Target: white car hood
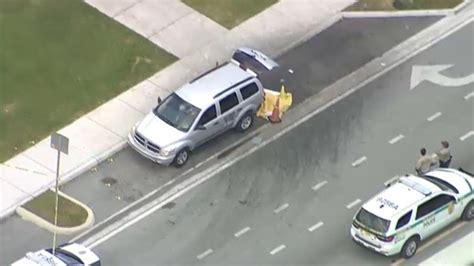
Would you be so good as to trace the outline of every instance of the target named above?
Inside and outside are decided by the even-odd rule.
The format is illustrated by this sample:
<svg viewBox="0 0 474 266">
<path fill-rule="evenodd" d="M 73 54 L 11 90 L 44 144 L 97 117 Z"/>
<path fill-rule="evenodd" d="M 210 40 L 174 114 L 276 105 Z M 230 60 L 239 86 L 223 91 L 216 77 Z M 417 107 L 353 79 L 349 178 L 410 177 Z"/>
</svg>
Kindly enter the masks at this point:
<svg viewBox="0 0 474 266">
<path fill-rule="evenodd" d="M 162 148 L 174 143 L 180 140 L 184 137 L 185 133 L 173 127 L 160 119 L 151 111 L 137 126 L 136 131 L 148 140 Z"/>
</svg>

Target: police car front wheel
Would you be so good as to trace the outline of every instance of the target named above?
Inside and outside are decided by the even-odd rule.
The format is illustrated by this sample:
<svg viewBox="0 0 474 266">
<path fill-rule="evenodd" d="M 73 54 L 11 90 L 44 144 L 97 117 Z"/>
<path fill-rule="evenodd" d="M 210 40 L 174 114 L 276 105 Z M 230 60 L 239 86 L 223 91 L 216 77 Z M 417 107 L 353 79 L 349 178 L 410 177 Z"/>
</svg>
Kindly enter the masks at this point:
<svg viewBox="0 0 474 266">
<path fill-rule="evenodd" d="M 406 241 L 402 248 L 401 253 L 401 255 L 405 258 L 409 258 L 413 256 L 416 252 L 418 248 L 419 242 L 420 242 L 418 237 L 414 236 L 412 237 Z"/>
<path fill-rule="evenodd" d="M 474 201 L 472 201 L 468 203 L 464 210 L 462 214 L 462 219 L 466 221 L 469 221 L 474 219 Z"/>
</svg>

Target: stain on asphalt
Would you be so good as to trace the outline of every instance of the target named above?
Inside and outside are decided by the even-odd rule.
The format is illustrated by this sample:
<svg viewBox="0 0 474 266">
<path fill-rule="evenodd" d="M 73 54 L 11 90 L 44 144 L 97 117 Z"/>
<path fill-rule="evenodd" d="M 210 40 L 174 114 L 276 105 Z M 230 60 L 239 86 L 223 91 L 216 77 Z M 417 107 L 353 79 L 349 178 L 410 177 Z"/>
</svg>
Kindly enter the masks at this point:
<svg viewBox="0 0 474 266">
<path fill-rule="evenodd" d="M 106 186 L 109 187 L 116 184 L 117 183 L 117 179 L 116 179 L 112 177 L 105 177 L 101 179 L 102 183 Z"/>
<path fill-rule="evenodd" d="M 162 206 L 162 209 L 171 209 L 177 204 L 174 202 L 170 202 Z"/>
</svg>

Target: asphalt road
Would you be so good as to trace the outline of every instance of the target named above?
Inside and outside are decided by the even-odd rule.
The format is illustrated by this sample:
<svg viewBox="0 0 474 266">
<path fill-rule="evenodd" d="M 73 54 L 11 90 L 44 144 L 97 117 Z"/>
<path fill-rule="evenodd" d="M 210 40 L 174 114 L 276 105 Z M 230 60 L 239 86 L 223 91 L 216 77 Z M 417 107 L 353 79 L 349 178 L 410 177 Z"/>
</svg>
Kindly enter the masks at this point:
<svg viewBox="0 0 474 266">
<path fill-rule="evenodd" d="M 442 41 L 399 66 L 263 148 L 245 158 L 183 196 L 95 248 L 107 265 L 359 265 L 389 265 L 395 258 L 385 258 L 355 244 L 350 240 L 349 229 L 353 215 L 362 202 L 383 188 L 383 183 L 395 175 L 413 171 L 420 147 L 425 146 L 430 153 L 436 151 L 443 139 L 450 141 L 454 158 L 452 166 L 474 170 L 474 138 L 460 138 L 474 129 L 474 96 L 466 100 L 465 96 L 472 92 L 472 84 L 459 87 L 443 87 L 426 81 L 410 91 L 410 76 L 413 65 L 453 64 L 452 68 L 441 73 L 449 77 L 461 77 L 473 73 L 473 22 Z M 436 252 L 455 239 L 449 238 L 429 248 L 425 254 Z M 353 163 L 363 156 L 367 158 L 358 167 L 352 167 Z M 419 254 L 410 263 L 418 263 L 424 254 Z M 388 143 L 401 134 L 403 138 L 393 144 Z M 439 112 L 440 116 L 430 122 L 428 118 Z M 315 191 L 311 188 L 321 183 L 325 184 Z M 473 230 L 472 222 L 462 230 Z"/>
<path fill-rule="evenodd" d="M 411 17 L 413 18 L 344 19 L 301 45 L 289 51 L 276 60 L 282 64 L 281 70 L 265 81 L 266 87 L 278 90 L 280 79 L 285 79 L 288 91 L 294 92 L 295 105 L 325 87 L 362 66 L 374 58 L 378 57 L 391 48 L 439 19 L 435 17 Z M 216 153 L 223 150 L 243 135 L 230 132 L 196 151 L 189 163 L 184 169 L 178 169 L 156 165 L 141 156 L 128 147 L 101 164 L 94 170 L 86 173 L 65 186 L 62 190 L 91 206 L 95 213 L 97 222 L 103 220 L 154 189 L 161 186 Z M 262 167 L 249 176 L 260 175 L 270 182 L 275 182 L 274 188 L 267 188 L 265 183 L 254 188 L 254 183 L 263 181 L 242 180 L 249 191 L 261 190 L 252 193 L 275 195 L 285 195 L 293 191 L 293 187 L 303 185 L 294 182 L 303 181 L 305 173 L 314 175 L 314 169 L 304 169 L 308 166 L 315 167 L 332 161 L 329 167 L 335 168 L 337 160 L 346 153 L 341 150 L 333 154 L 334 148 L 326 144 L 337 142 L 337 150 L 342 149 L 352 133 L 342 131 L 335 135 L 329 128 L 357 129 L 357 115 L 364 103 L 360 100 L 360 106 L 351 111 L 354 118 L 331 118 L 322 124 L 318 122 L 318 128 L 311 129 L 317 138 L 304 139 L 318 146 L 318 151 L 308 149 L 310 143 L 286 143 L 288 150 L 285 154 L 290 158 L 279 162 L 280 168 L 273 170 L 267 165 L 270 161 L 260 160 Z M 26 251 L 34 250 L 51 245 L 51 234 L 14 216 L 0 224 L 2 246 L 0 257 L 0 264 L 4 264 L 22 256 Z M 274 173 L 291 173 L 296 169 L 300 169 L 296 179 L 291 180 L 278 176 L 280 181 L 265 177 Z M 335 178 L 331 168 L 325 168 L 320 178 Z M 60 236 L 60 241 L 68 241 L 71 236 Z M 286 71 L 290 68 L 295 72 L 291 75 Z M 338 135 L 342 141 L 333 140 Z M 294 142 L 303 138 L 297 136 Z M 311 162 L 305 160 L 311 157 Z"/>
</svg>

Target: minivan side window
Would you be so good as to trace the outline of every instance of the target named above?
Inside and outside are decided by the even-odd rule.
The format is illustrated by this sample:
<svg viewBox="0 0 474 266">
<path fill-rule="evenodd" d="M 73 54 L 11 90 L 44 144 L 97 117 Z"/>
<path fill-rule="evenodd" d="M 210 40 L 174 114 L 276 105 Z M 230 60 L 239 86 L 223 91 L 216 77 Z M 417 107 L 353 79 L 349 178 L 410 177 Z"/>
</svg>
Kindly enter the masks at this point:
<svg viewBox="0 0 474 266">
<path fill-rule="evenodd" d="M 455 198 L 451 196 L 444 194 L 437 196 L 426 202 L 420 205 L 417 209 L 416 219 L 419 219 L 427 215 L 452 201 L 455 201 Z"/>
<path fill-rule="evenodd" d="M 217 114 L 215 105 L 213 105 L 210 107 L 205 111 L 204 112 L 199 121 L 198 125 L 205 125 L 209 122 L 216 118 Z"/>
<path fill-rule="evenodd" d="M 396 225 L 396 229 L 398 229 L 402 227 L 407 224 L 410 220 L 412 213 L 412 211 L 409 211 L 409 212 L 402 216 L 398 221 Z"/>
<path fill-rule="evenodd" d="M 220 100 L 219 103 L 221 111 L 221 114 L 223 114 L 235 106 L 239 103 L 238 100 L 236 93 L 233 93 Z"/>
<path fill-rule="evenodd" d="M 252 83 L 246 86 L 241 88 L 240 90 L 243 100 L 245 100 L 251 96 L 257 93 L 259 89 L 257 85 L 254 83 Z"/>
</svg>

